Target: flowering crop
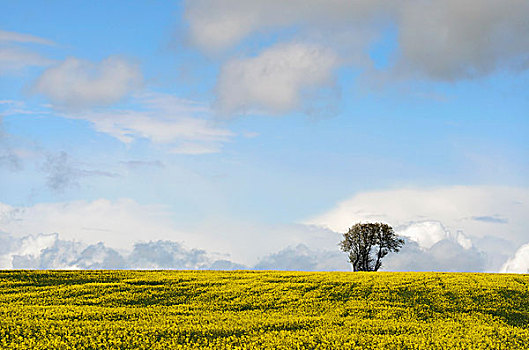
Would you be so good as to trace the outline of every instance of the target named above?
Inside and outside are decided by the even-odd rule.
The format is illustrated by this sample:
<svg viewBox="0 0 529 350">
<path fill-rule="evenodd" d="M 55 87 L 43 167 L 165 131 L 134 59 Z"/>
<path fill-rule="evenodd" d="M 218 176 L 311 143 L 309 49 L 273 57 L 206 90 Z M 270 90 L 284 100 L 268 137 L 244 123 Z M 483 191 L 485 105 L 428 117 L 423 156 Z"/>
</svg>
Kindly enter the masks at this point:
<svg viewBox="0 0 529 350">
<path fill-rule="evenodd" d="M 529 275 L 446 273 L 323 273 L 238 271 L 234 272 L 206 271 L 0 271 L 0 348 L 33 349 L 191 349 L 254 349 L 258 348 L 295 349 L 517 349 L 527 348 L 529 340 Z"/>
</svg>

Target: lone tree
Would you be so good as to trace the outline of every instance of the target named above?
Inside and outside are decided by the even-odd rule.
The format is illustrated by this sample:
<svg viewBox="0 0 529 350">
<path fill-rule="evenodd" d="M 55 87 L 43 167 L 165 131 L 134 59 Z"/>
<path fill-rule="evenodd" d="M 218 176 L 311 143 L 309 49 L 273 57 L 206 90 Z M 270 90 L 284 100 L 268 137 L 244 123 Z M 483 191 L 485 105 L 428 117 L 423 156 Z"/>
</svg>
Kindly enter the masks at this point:
<svg viewBox="0 0 529 350">
<path fill-rule="evenodd" d="M 399 238 L 394 232 L 390 225 L 378 223 L 357 223 L 350 228 L 347 233 L 343 234 L 344 239 L 340 243 L 340 248 L 348 254 L 349 259 L 353 266 L 353 271 L 378 271 L 382 264 L 382 258 L 386 256 L 389 252 L 398 252 L 404 243 L 404 240 Z"/>
</svg>

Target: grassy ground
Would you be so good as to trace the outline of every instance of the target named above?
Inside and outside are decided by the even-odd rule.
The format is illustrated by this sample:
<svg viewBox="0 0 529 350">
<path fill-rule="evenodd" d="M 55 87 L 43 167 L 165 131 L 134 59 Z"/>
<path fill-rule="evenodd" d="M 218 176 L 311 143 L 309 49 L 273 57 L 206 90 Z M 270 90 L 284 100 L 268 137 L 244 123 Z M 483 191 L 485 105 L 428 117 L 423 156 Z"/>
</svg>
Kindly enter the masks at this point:
<svg viewBox="0 0 529 350">
<path fill-rule="evenodd" d="M 157 349 L 198 348 L 344 349 L 407 349 L 521 349 L 529 347 L 529 275 L 437 273 L 341 273 L 172 271 L 0 271 L 0 348 L 62 349 L 71 348 L 81 349 L 132 348 Z"/>
</svg>

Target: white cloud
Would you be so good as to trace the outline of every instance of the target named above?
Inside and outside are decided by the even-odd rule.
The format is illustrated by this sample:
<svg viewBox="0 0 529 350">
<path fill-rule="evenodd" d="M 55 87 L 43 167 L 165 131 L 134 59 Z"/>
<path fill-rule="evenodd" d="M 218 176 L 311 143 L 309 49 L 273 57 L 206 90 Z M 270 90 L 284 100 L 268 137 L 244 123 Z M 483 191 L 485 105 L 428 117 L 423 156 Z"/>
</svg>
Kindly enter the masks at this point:
<svg viewBox="0 0 529 350">
<path fill-rule="evenodd" d="M 437 243 L 444 240 L 448 240 L 458 244 L 464 249 L 468 249 L 472 248 L 472 240 L 461 231 L 451 232 L 445 228 L 441 222 L 435 221 L 420 221 L 416 222 L 412 222 L 408 224 L 395 227 L 395 230 L 401 235 L 407 237 L 416 242 L 417 242 L 420 247 L 428 249 Z"/>
<path fill-rule="evenodd" d="M 31 66 L 46 66 L 52 64 L 54 61 L 45 57 L 40 54 L 36 52 L 21 48 L 13 47 L 0 47 L 0 74 L 16 73 L 25 68 Z"/>
<path fill-rule="evenodd" d="M 310 248 L 303 244 L 287 247 L 263 256 L 252 266 L 237 263 L 224 256 L 201 249 L 188 249 L 177 241 L 161 240 L 134 243 L 131 249 L 113 249 L 101 242 L 89 244 L 79 240 L 63 239 L 58 233 L 29 235 L 18 237 L 0 232 L 0 269 L 173 269 L 220 269 L 225 270 L 242 269 L 309 271 L 351 271 L 344 253 L 337 250 L 327 250 L 319 248 Z M 406 244 L 399 254 L 390 254 L 384 261 L 383 270 L 398 271 L 483 271 L 484 256 L 474 249 L 468 252 L 454 242 L 443 240 L 426 250 L 419 248 L 415 242 L 411 241 Z"/>
<path fill-rule="evenodd" d="M 333 209 L 322 215 L 309 220 L 308 223 L 323 225 L 337 232 L 343 232 L 356 221 L 386 221 L 395 227 L 408 224 L 412 222 L 437 221 L 441 223 L 449 230 L 455 232 L 459 230 L 477 237 L 482 237 L 490 234 L 523 243 L 525 236 L 525 229 L 528 218 L 529 206 L 529 188 L 489 186 L 452 186 L 430 189 L 402 189 L 359 193 L 351 198 L 340 203 Z M 501 216 L 506 222 L 484 221 L 477 218 Z"/>
<path fill-rule="evenodd" d="M 50 203 L 42 203 L 27 207 L 14 207 L 3 204 L 0 205 L 0 231 L 7 232 L 16 237 L 22 237 L 30 235 L 59 233 L 64 240 L 81 240 L 89 244 L 94 244 L 101 241 L 110 247 L 117 249 L 126 249 L 131 247 L 134 241 L 157 239 L 166 239 L 181 240 L 187 236 L 175 229 L 171 217 L 171 212 L 162 206 L 152 205 L 141 205 L 131 199 L 122 199 L 113 201 L 102 199 L 89 202 L 81 201 Z"/>
<path fill-rule="evenodd" d="M 246 267 L 227 260 L 219 260 L 204 250 L 194 249 L 187 249 L 179 243 L 171 241 L 151 241 L 146 243 L 136 242 L 132 250 L 128 252 L 119 252 L 106 246 L 101 242 L 89 245 L 81 242 L 61 239 L 58 234 L 44 234 L 30 235 L 18 238 L 0 232 L 0 240 L 3 244 L 3 248 L 0 252 L 0 269 L 142 269 L 240 269 Z"/>
<path fill-rule="evenodd" d="M 19 243 L 0 241 L 0 254 L 4 265 L 7 252 L 11 252 L 7 259 L 21 266 L 71 266 L 88 246 L 103 242 L 106 248 L 116 250 L 125 261 L 135 244 L 147 244 L 145 259 L 141 266 L 168 268 L 172 266 L 193 266 L 197 268 L 229 266 L 234 261 L 257 268 L 319 270 L 343 269 L 347 264 L 347 256 L 339 251 L 338 244 L 347 227 L 358 221 L 384 221 L 393 226 L 398 234 L 405 235 L 408 242 L 399 253 L 388 255 L 384 260 L 384 270 L 498 271 L 504 266 L 505 271 L 523 271 L 526 247 L 514 255 L 517 248 L 527 242 L 527 210 L 529 191 L 523 188 L 457 186 L 426 190 L 401 190 L 364 193 L 340 204 L 335 210 L 309 221 L 332 228 L 332 231 L 315 225 L 269 225 L 232 222 L 221 217 L 209 217 L 194 226 L 182 231 L 172 219 L 175 213 L 161 205 L 142 205 L 130 199 L 42 203 L 27 207 L 14 207 L 0 203 L 0 232 L 9 232 Z M 114 266 L 120 261 L 115 254 L 100 247 L 92 249 L 76 266 Z M 63 242 L 51 249 L 55 241 L 45 237 L 36 238 L 39 234 L 47 235 L 59 233 L 62 241 L 83 242 L 81 246 Z M 198 247 L 208 253 L 194 252 L 188 249 L 183 251 L 173 242 L 183 242 L 190 247 Z M 171 241 L 150 246 L 149 241 Z M 36 258 L 37 252 L 48 249 L 45 254 Z M 500 220 L 482 220 L 486 217 L 503 218 Z M 207 263 L 200 260 L 207 255 Z"/>
<path fill-rule="evenodd" d="M 189 100 L 181 99 L 169 94 L 151 92 L 134 95 L 131 100 L 131 108 L 127 109 L 111 108 L 96 109 L 91 111 L 80 111 L 56 112 L 44 106 L 31 109 L 21 101 L 5 100 L 0 100 L 0 115 L 39 114 L 57 115 L 64 118 L 89 121 L 96 131 L 107 134 L 128 145 L 138 139 L 146 139 L 157 145 L 163 146 L 168 153 L 178 154 L 195 155 L 218 153 L 222 151 L 224 144 L 232 141 L 237 134 L 222 126 L 220 122 L 212 118 L 213 112 L 206 105 Z M 49 159 L 56 157 L 55 162 L 48 162 L 44 170 L 49 173 L 49 187 L 53 189 L 62 189 L 68 183 L 75 184 L 79 178 L 89 175 L 116 176 L 115 174 L 84 169 L 67 162 L 67 155 L 49 155 Z M 0 149 L 0 165 L 5 164 L 14 169 L 19 169 L 18 158 L 13 152 L 3 154 Z M 0 147 L 3 141 L 0 118 Z"/>
<path fill-rule="evenodd" d="M 400 65 L 413 72 L 421 73 L 432 79 L 443 80 L 478 77 L 488 74 L 499 68 L 510 67 L 516 69 L 529 69 L 529 21 L 529 2 L 522 0 L 497 1 L 493 0 L 446 0 L 441 2 L 421 1 L 407 1 L 402 5 L 398 14 L 399 42 L 402 55 Z"/>
<path fill-rule="evenodd" d="M 79 109 L 96 106 L 105 106 L 117 102 L 140 86 L 142 82 L 142 75 L 138 66 L 118 57 L 111 56 L 99 62 L 95 63 L 71 57 L 66 59 L 59 64 L 49 68 L 38 78 L 33 87 L 34 91 L 43 95 L 49 99 L 56 108 Z"/>
<path fill-rule="evenodd" d="M 0 43 L 12 42 L 19 43 L 28 43 L 46 45 L 50 46 L 56 44 L 52 41 L 47 39 L 32 35 L 23 33 L 13 32 L 6 31 L 0 30 Z"/>
<path fill-rule="evenodd" d="M 191 42 L 203 50 L 209 52 L 215 52 L 224 50 L 235 45 L 253 33 L 267 31 L 271 32 L 279 28 L 294 26 L 299 30 L 308 29 L 304 26 L 321 29 L 330 28 L 335 29 L 344 25 L 355 25 L 368 22 L 375 16 L 393 8 L 392 1 L 378 0 L 362 0 L 358 1 L 336 0 L 323 2 L 318 0 L 292 0 L 288 1 L 272 0 L 255 0 L 242 2 L 235 0 L 195 0 L 186 2 L 186 18 L 189 23 L 189 34 Z"/>
<path fill-rule="evenodd" d="M 338 58 L 332 51 L 319 46 L 296 43 L 278 45 L 267 49 L 255 57 L 230 60 L 222 67 L 217 86 L 217 94 L 219 107 L 223 113 L 246 112 L 253 109 L 262 110 L 271 113 L 285 112 L 299 107 L 304 93 L 323 86 L 332 84 L 332 78 L 333 70 L 338 66 Z"/>
<path fill-rule="evenodd" d="M 473 254 L 474 248 L 487 255 L 485 269 L 498 271 L 500 267 L 498 257 L 504 257 L 508 247 L 495 248 L 496 245 L 486 243 L 492 239 L 504 240 L 514 247 L 519 246 L 527 241 L 527 228 L 529 224 L 529 189 L 510 187 L 464 186 L 453 186 L 433 189 L 405 189 L 359 193 L 350 199 L 340 203 L 333 209 L 317 217 L 307 220 L 307 223 L 320 225 L 336 232 L 346 232 L 347 228 L 356 222 L 381 221 L 392 225 L 397 233 L 404 236 L 417 243 L 421 249 L 428 250 L 440 242 L 450 242 L 459 246 L 468 254 Z M 483 218 L 497 218 L 487 220 Z"/>
<path fill-rule="evenodd" d="M 309 38 L 331 46 L 345 48 L 360 37 L 370 38 L 361 49 L 367 53 L 370 46 L 390 25 L 394 25 L 398 34 L 398 50 L 394 53 L 395 73 L 406 76 L 417 75 L 436 80 L 452 80 L 484 76 L 498 69 L 529 69 L 529 24 L 526 19 L 529 15 L 529 3 L 524 0 L 456 0 L 438 1 L 416 0 L 395 1 L 373 0 L 350 1 L 346 0 L 321 1 L 317 0 L 257 0 L 240 2 L 235 0 L 198 0 L 186 2 L 186 17 L 189 22 L 189 39 L 198 47 L 207 52 L 221 51 L 234 46 L 257 33 L 279 33 L 286 28 L 295 28 L 298 38 Z M 344 58 L 357 56 L 358 45 L 351 45 L 352 50 L 344 51 Z"/>
<path fill-rule="evenodd" d="M 219 269 L 226 270 L 251 268 L 249 266 L 240 264 L 218 254 L 214 254 L 202 249 L 188 249 L 178 242 L 166 240 L 133 243 L 132 249 L 118 250 L 108 247 L 102 242 L 87 244 L 83 241 L 62 239 L 59 234 L 39 234 L 17 237 L 0 232 L 0 269 L 173 269 Z M 384 261 L 383 270 L 398 271 L 483 271 L 484 256 L 474 249 L 469 252 L 451 241 L 443 240 L 426 250 L 419 248 L 415 242 L 411 241 L 407 243 L 399 254 L 390 254 Z M 317 271 L 351 271 L 344 253 L 337 250 L 326 250 L 319 248 L 310 248 L 302 243 L 270 253 L 259 259 L 251 269 L 270 270 Z"/>
<path fill-rule="evenodd" d="M 113 111 L 93 112 L 66 116 L 77 119 L 81 119 L 89 121 L 93 123 L 97 131 L 107 133 L 123 142 L 128 143 L 132 142 L 135 138 L 146 138 L 156 143 L 171 143 L 180 140 L 215 141 L 226 141 L 232 135 L 229 131 L 215 128 L 206 120 L 184 115 L 157 115 L 155 111 L 111 110 Z"/>
<path fill-rule="evenodd" d="M 40 234 L 17 237 L 0 232 L 0 269 L 157 269 L 191 269 L 195 270 L 212 269 L 232 270 L 237 269 L 248 269 L 249 267 L 232 261 L 217 254 L 213 254 L 202 249 L 188 249 L 178 242 L 167 240 L 161 240 L 145 242 L 135 242 L 131 250 L 116 250 L 108 247 L 102 242 L 90 244 L 75 240 L 65 240 L 58 234 Z M 294 247 L 289 247 L 265 256 L 251 269 L 310 271 L 350 271 L 344 255 L 338 251 L 311 249 L 304 245 L 300 244 Z"/>
<path fill-rule="evenodd" d="M 125 161 L 119 162 L 122 164 L 126 166 L 130 169 L 134 170 L 146 168 L 163 168 L 166 166 L 161 161 L 157 160 L 127 160 L 129 161 Z"/>
<path fill-rule="evenodd" d="M 62 240 L 80 242 L 91 245 L 102 241 L 105 246 L 119 251 L 126 250 L 131 251 L 135 243 L 161 240 L 165 241 L 182 242 L 189 247 L 198 247 L 208 252 L 208 257 L 215 260 L 231 260 L 250 266 L 256 264 L 260 258 L 289 246 L 303 244 L 312 250 L 338 251 L 339 234 L 313 226 L 297 225 L 282 225 L 244 224 L 240 222 L 230 222 L 223 218 L 205 218 L 192 227 L 181 229 L 173 219 L 176 215 L 168 207 L 159 205 L 142 205 L 130 199 L 112 200 L 101 199 L 92 201 L 80 201 L 49 203 L 42 203 L 25 207 L 15 207 L 0 203 L 0 232 L 5 232 L 18 239 L 28 236 L 46 235 L 58 233 Z M 171 245 L 164 245 L 167 249 L 172 250 Z M 318 266 L 323 266 L 323 262 L 318 262 Z"/>
<path fill-rule="evenodd" d="M 425 221 L 419 222 L 412 223 L 396 229 L 400 235 L 407 237 L 416 242 L 423 248 L 430 248 L 436 243 L 440 241 L 449 237 L 449 233 L 443 226 L 440 222 L 432 221 Z"/>
<path fill-rule="evenodd" d="M 21 33 L 4 31 L 0 30 L 0 75 L 7 74 L 12 74 L 20 72 L 24 68 L 32 66 L 47 66 L 55 62 L 55 61 L 45 57 L 37 52 L 33 49 L 29 49 L 25 46 L 38 44 L 50 46 L 55 45 L 55 43 L 47 39 L 27 34 Z"/>
<path fill-rule="evenodd" d="M 115 200 L 99 199 L 92 201 L 79 201 L 48 203 L 41 203 L 31 206 L 22 206 L 16 207 L 0 203 L 0 232 L 8 233 L 15 239 L 20 240 L 28 236 L 39 237 L 50 244 L 44 245 L 32 245 L 39 251 L 53 244 L 54 239 L 48 239 L 46 235 L 59 234 L 63 241 L 81 242 L 86 245 L 92 245 L 102 241 L 106 247 L 120 251 L 133 251 L 134 245 L 151 241 L 162 241 L 183 242 L 186 246 L 197 247 L 208 251 L 208 257 L 214 260 L 225 260 L 232 255 L 238 262 L 251 263 L 260 255 L 266 254 L 279 247 L 286 240 L 271 239 L 267 232 L 261 235 L 257 233 L 239 232 L 245 243 L 261 239 L 265 244 L 250 246 L 241 243 L 234 246 L 233 242 L 240 237 L 230 230 L 222 231 L 217 222 L 214 227 L 201 230 L 181 230 L 173 220 L 175 213 L 162 205 L 142 205 L 131 199 L 123 199 Z M 175 250 L 174 245 L 163 245 L 164 249 Z M 86 247 L 82 245 L 81 250 L 76 250 L 79 254 Z M 286 236 L 283 231 L 280 236 Z M 300 242 L 299 235 L 296 243 Z M 28 243 L 33 241 L 30 237 Z"/>
<path fill-rule="evenodd" d="M 332 251 L 316 249 L 311 249 L 302 243 L 294 247 L 288 247 L 277 252 L 268 255 L 260 259 L 258 263 L 252 268 L 259 270 L 276 270 L 299 271 L 350 271 L 351 269 L 347 262 L 346 255 L 337 250 Z"/>
<path fill-rule="evenodd" d="M 29 115 L 39 114 L 40 115 L 49 113 L 49 111 L 44 110 L 41 108 L 35 109 L 28 106 L 26 102 L 19 100 L 0 100 L 0 116 L 7 116 L 24 114 Z"/>
<path fill-rule="evenodd" d="M 223 127 L 219 121 L 213 120 L 210 108 L 200 103 L 175 97 L 169 94 L 157 93 L 143 93 L 132 96 L 130 103 L 132 107 L 127 109 L 113 108 L 99 108 L 89 111 L 62 111 L 58 113 L 45 106 L 31 109 L 20 101 L 0 100 L 0 114 L 5 115 L 34 114 L 57 115 L 64 118 L 89 121 L 96 131 L 107 134 L 127 144 L 139 139 L 147 139 L 153 143 L 166 147 L 169 153 L 197 155 L 221 152 L 224 144 L 231 141 L 235 137 L 235 133 Z"/>
<path fill-rule="evenodd" d="M 167 94 L 160 94 L 151 93 L 135 96 L 132 102 L 138 109 L 110 109 L 76 113 L 72 112 L 63 115 L 63 117 L 74 119 L 81 119 L 91 122 L 96 130 L 110 135 L 125 143 L 130 143 L 135 140 L 143 138 L 148 139 L 154 143 L 167 145 L 171 153 L 190 154 L 197 154 L 216 153 L 220 151 L 223 144 L 230 141 L 235 136 L 232 132 L 219 126 L 209 118 L 211 113 L 209 109 L 202 105 L 188 100 L 179 99 Z"/>
<path fill-rule="evenodd" d="M 197 155 L 204 154 L 219 153 L 221 150 L 221 144 L 209 145 L 194 143 L 186 142 L 179 145 L 171 149 L 170 152 L 176 154 L 180 154 Z"/>
<path fill-rule="evenodd" d="M 53 244 L 56 239 L 56 235 L 40 235 L 35 237 L 31 236 L 24 237 L 20 239 L 16 239 L 6 234 L 2 234 L 0 231 L 0 241 L 2 244 L 2 248 L 0 251 L 0 269 L 8 269 L 13 268 L 13 259 L 17 256 L 25 255 L 24 256 L 32 257 L 40 254 L 41 250 L 46 248 Z"/>
<path fill-rule="evenodd" d="M 490 271 L 494 272 L 498 270 L 489 270 L 487 266 L 487 254 L 475 248 L 466 249 L 453 240 L 448 239 L 444 239 L 437 242 L 429 248 L 422 248 L 415 242 L 411 240 L 407 240 L 405 244 L 398 253 L 391 253 L 383 260 L 383 264 L 381 270 L 388 271 L 433 271 L 456 272 L 479 272 Z"/>
<path fill-rule="evenodd" d="M 142 269 L 221 269 L 227 270 L 242 269 L 246 266 L 226 260 L 217 260 L 210 254 L 204 250 L 198 249 L 186 249 L 179 243 L 171 241 L 152 241 L 145 243 L 136 243 L 133 250 L 127 258 L 127 268 Z"/>
<path fill-rule="evenodd" d="M 518 249 L 514 255 L 514 256 L 507 260 L 501 269 L 501 272 L 510 273 L 529 273 L 529 244 L 525 244 Z"/>
</svg>

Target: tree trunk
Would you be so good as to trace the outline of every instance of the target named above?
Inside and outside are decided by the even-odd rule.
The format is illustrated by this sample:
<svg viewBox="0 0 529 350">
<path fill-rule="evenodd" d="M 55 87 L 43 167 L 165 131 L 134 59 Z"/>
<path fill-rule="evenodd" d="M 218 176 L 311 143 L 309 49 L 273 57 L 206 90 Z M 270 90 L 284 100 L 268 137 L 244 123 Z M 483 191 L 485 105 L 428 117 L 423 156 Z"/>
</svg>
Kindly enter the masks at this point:
<svg viewBox="0 0 529 350">
<path fill-rule="evenodd" d="M 382 251 L 383 247 L 382 244 L 380 244 L 377 256 L 377 260 L 375 264 L 374 271 L 378 271 L 378 270 L 381 266 Z"/>
</svg>

